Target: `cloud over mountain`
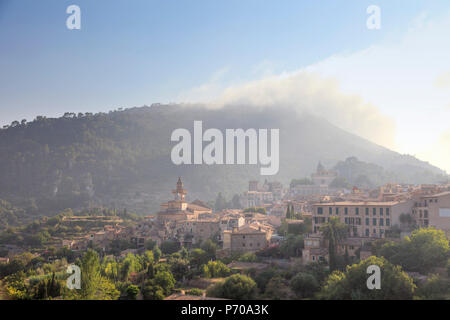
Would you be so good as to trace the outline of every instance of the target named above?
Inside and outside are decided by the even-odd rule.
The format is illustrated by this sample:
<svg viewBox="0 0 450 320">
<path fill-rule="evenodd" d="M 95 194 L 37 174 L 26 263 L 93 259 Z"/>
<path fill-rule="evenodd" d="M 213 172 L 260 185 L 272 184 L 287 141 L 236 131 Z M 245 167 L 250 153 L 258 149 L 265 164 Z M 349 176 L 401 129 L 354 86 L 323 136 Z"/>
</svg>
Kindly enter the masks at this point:
<svg viewBox="0 0 450 320">
<path fill-rule="evenodd" d="M 256 108 L 291 108 L 300 114 L 305 113 L 323 117 L 338 127 L 361 136 L 386 147 L 393 147 L 395 132 L 395 125 L 392 119 L 381 113 L 377 107 L 364 101 L 361 96 L 342 93 L 339 87 L 338 81 L 332 78 L 325 78 L 313 73 L 301 71 L 275 76 L 271 76 L 237 86 L 233 86 L 223 89 L 222 93 L 216 98 L 211 100 L 207 103 L 211 108 L 219 108 L 232 105 L 241 105 Z M 205 84 L 202 88 L 213 87 Z M 200 92 L 196 88 L 192 93 Z"/>
</svg>

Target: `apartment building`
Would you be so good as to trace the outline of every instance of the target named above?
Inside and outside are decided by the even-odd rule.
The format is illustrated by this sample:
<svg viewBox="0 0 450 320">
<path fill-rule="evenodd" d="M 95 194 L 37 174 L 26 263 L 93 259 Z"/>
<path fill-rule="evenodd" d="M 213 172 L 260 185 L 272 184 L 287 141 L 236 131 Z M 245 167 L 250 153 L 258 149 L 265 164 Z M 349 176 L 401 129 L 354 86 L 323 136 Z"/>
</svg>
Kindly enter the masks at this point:
<svg viewBox="0 0 450 320">
<path fill-rule="evenodd" d="M 399 218 L 402 213 L 406 214 L 411 213 L 411 209 L 413 205 L 413 200 L 406 200 L 404 201 L 370 201 L 352 202 L 348 201 L 324 203 L 318 203 L 313 205 L 313 217 L 312 222 L 313 234 L 320 234 L 319 230 L 321 225 L 329 221 L 330 217 L 338 217 L 341 222 L 349 225 L 349 236 L 354 237 L 361 237 L 384 238 L 386 230 L 390 229 L 394 225 L 399 224 Z"/>
<path fill-rule="evenodd" d="M 414 203 L 412 210 L 412 217 L 416 225 L 423 227 L 427 227 L 432 226 L 436 228 L 445 231 L 448 235 L 450 232 L 450 191 L 429 195 L 420 196 Z"/>
</svg>

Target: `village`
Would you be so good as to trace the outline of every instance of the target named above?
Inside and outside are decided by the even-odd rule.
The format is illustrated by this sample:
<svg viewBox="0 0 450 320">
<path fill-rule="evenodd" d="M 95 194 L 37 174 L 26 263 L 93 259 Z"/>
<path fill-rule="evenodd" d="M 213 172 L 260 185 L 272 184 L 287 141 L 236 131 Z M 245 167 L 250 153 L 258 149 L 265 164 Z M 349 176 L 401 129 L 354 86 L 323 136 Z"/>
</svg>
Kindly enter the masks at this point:
<svg viewBox="0 0 450 320">
<path fill-rule="evenodd" d="M 103 209 L 87 215 L 62 214 L 55 218 L 46 219 L 41 224 L 50 224 L 66 232 L 48 238 L 43 246 L 21 246 L 14 243 L 2 243 L 0 249 L 3 253 L 0 264 L 4 266 L 29 250 L 34 258 L 40 258 L 43 263 L 59 263 L 62 253 L 71 253 L 72 260 L 83 255 L 89 250 L 95 249 L 105 261 L 125 261 L 131 257 L 144 256 L 148 250 L 162 250 L 163 254 L 156 263 L 165 263 L 184 250 L 192 251 L 213 248 L 213 254 L 203 261 L 205 265 L 214 260 L 228 262 L 223 267 L 233 273 L 248 274 L 258 274 L 272 268 L 284 270 L 317 264 L 331 269 L 332 260 L 336 256 L 346 257 L 343 266 L 366 259 L 376 254 L 375 249 L 379 241 L 391 241 L 398 243 L 415 230 L 429 227 L 443 231 L 447 240 L 450 234 L 450 185 L 385 185 L 373 190 L 335 188 L 333 181 L 338 177 L 335 172 L 327 170 L 319 163 L 316 170 L 307 182 L 293 183 L 286 189 L 280 182 L 267 182 L 249 181 L 248 190 L 239 195 L 239 204 L 243 209 L 229 208 L 215 210 L 201 200 L 186 201 L 187 191 L 180 176 L 172 192 L 172 200 L 162 203 L 159 212 L 142 217 L 132 217 L 125 211 L 119 214 Z M 215 280 L 182 275 L 178 282 L 185 287 L 203 288 L 203 296 L 186 295 L 185 290 L 180 290 L 165 298 L 170 300 L 205 299 L 206 290 Z M 324 229 L 333 220 L 345 226 L 345 234 L 334 247 L 330 247 L 331 239 L 324 234 Z M 124 280 L 137 281 L 138 273 L 130 272 Z M 425 275 L 411 271 L 410 276 L 426 279 Z M 330 251 L 335 247 L 336 251 L 330 257 Z M 196 269 L 206 268 L 199 263 Z"/>
</svg>

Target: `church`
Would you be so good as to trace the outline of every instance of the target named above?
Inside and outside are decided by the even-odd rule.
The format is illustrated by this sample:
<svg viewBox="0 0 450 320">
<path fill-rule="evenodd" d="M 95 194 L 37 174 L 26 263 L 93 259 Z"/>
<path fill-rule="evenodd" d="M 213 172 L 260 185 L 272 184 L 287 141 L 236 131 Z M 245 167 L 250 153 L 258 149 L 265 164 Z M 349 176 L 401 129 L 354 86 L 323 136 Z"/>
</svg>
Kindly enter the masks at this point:
<svg viewBox="0 0 450 320">
<path fill-rule="evenodd" d="M 187 192 L 184 188 L 180 176 L 177 183 L 176 189 L 171 192 L 174 194 L 174 199 L 162 204 L 161 203 L 161 208 L 157 215 L 158 222 L 165 223 L 165 222 L 178 221 L 198 219 L 199 215 L 212 214 L 212 209 L 208 207 L 202 201 L 196 200 L 189 204 L 185 199 Z"/>
</svg>

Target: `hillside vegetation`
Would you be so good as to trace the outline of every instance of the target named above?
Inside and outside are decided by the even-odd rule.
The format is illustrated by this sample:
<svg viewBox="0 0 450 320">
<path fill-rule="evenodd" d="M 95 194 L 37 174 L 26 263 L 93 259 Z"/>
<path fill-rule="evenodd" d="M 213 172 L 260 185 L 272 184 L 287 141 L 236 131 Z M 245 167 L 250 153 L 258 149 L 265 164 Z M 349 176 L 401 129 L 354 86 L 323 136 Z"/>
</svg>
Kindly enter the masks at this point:
<svg viewBox="0 0 450 320">
<path fill-rule="evenodd" d="M 66 208 L 79 208 L 88 206 L 103 205 L 118 209 L 126 207 L 140 213 L 150 213 L 158 208 L 160 202 L 168 199 L 178 176 L 182 176 L 190 199 L 213 200 L 220 191 L 229 199 L 234 194 L 246 190 L 248 179 L 260 179 L 279 180 L 287 186 L 292 179 L 307 176 L 314 171 L 319 161 L 330 168 L 336 165 L 336 169 L 353 183 L 358 183 L 358 176 L 362 185 L 375 186 L 385 182 L 432 183 L 447 179 L 445 173 L 438 168 L 409 156 L 401 155 L 340 129 L 323 119 L 304 114 L 300 116 L 288 109 L 267 109 L 245 108 L 236 106 L 215 110 L 199 106 L 160 105 L 94 114 L 81 114 L 67 113 L 61 118 L 37 117 L 33 122 L 17 121 L 0 131 L 0 197 L 26 210 L 27 214 L 50 215 Z M 192 132 L 194 120 L 203 120 L 203 129 L 212 128 L 224 129 L 229 128 L 276 128 L 280 129 L 280 170 L 276 176 L 259 176 L 259 165 L 175 166 L 170 160 L 170 150 L 176 144 L 170 141 L 172 130 L 184 127 Z M 349 157 L 356 157 L 358 162 L 339 162 Z"/>
</svg>

